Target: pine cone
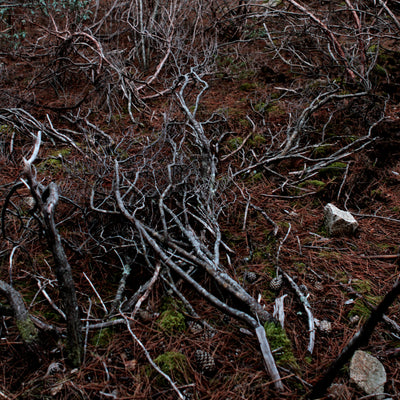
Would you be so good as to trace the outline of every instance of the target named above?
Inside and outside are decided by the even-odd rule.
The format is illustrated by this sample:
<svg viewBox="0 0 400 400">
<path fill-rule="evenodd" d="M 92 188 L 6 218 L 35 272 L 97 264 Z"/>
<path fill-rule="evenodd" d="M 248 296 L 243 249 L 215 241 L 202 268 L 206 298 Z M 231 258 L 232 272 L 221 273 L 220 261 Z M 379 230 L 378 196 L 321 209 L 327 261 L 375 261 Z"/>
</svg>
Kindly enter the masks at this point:
<svg viewBox="0 0 400 400">
<path fill-rule="evenodd" d="M 189 329 L 192 334 L 198 334 L 202 332 L 203 330 L 203 326 L 199 323 L 195 321 L 189 321 L 188 324 Z"/>
<path fill-rule="evenodd" d="M 281 287 L 283 282 L 283 278 L 282 275 L 278 275 L 278 276 L 272 279 L 270 283 L 270 288 L 273 290 L 279 290 Z"/>
<path fill-rule="evenodd" d="M 195 351 L 195 358 L 198 366 L 201 373 L 206 374 L 208 374 L 214 372 L 216 368 L 214 357 L 209 353 L 200 349 Z"/>
<path fill-rule="evenodd" d="M 258 278 L 257 274 L 254 272 L 250 271 L 246 271 L 244 275 L 244 277 L 247 282 L 251 283 L 255 282 Z"/>
</svg>

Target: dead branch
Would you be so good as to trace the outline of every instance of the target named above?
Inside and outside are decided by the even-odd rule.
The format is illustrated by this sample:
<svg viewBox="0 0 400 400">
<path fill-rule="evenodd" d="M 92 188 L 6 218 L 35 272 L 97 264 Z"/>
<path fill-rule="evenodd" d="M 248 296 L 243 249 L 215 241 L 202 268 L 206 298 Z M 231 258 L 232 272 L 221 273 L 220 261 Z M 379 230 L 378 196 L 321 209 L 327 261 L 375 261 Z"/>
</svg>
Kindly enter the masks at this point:
<svg viewBox="0 0 400 400">
<path fill-rule="evenodd" d="M 153 360 L 146 348 L 136 335 L 134 333 L 131 327 L 131 322 L 129 318 L 121 312 L 121 316 L 125 319 L 126 326 L 129 332 L 135 341 L 142 349 L 146 356 L 146 357 L 153 368 L 161 375 L 167 380 L 180 399 L 185 400 L 185 398 L 176 385 L 168 375 L 161 370 L 158 366 Z"/>
<path fill-rule="evenodd" d="M 152 288 L 157 280 L 158 279 L 161 268 L 161 264 L 159 262 L 156 266 L 154 273 L 144 294 L 140 297 L 136 303 L 130 318 L 134 319 L 136 314 L 140 308 L 142 304 L 146 299 L 149 295 Z"/>
<path fill-rule="evenodd" d="M 320 26 L 327 35 L 334 46 L 339 55 L 341 60 L 345 67 L 347 72 L 353 81 L 357 78 L 350 66 L 348 62 L 344 51 L 342 46 L 338 40 L 336 36 L 328 26 L 305 7 L 294 0 L 286 0 L 291 4 L 298 9 L 308 16 L 319 26 Z"/>
<path fill-rule="evenodd" d="M 26 308 L 21 294 L 10 285 L 0 279 L 0 292 L 5 296 L 6 296 L 10 304 L 16 323 L 16 325 L 20 333 L 22 339 L 25 344 L 29 347 L 33 349 L 38 338 L 38 332 Z"/>
<path fill-rule="evenodd" d="M 386 294 L 384 298 L 372 312 L 370 316 L 358 332 L 353 337 L 345 347 L 340 354 L 324 373 L 314 386 L 309 396 L 312 399 L 322 398 L 329 386 L 330 386 L 341 369 L 350 359 L 357 349 L 368 344 L 370 338 L 376 326 L 382 319 L 384 315 L 400 293 L 400 279 L 398 278 L 390 291 Z"/>
<path fill-rule="evenodd" d="M 82 360 L 82 347 L 81 324 L 79 316 L 79 310 L 73 277 L 71 267 L 66 256 L 59 233 L 56 227 L 54 218 L 56 206 L 59 198 L 57 185 L 52 181 L 45 189 L 37 180 L 33 164 L 39 152 L 41 141 L 41 132 L 39 131 L 31 157 L 28 160 L 24 159 L 25 166 L 23 173 L 26 179 L 32 195 L 41 213 L 43 226 L 46 233 L 46 238 L 55 262 L 55 269 L 63 305 L 63 309 L 67 317 L 68 347 L 68 357 L 72 365 L 79 366 Z"/>
</svg>

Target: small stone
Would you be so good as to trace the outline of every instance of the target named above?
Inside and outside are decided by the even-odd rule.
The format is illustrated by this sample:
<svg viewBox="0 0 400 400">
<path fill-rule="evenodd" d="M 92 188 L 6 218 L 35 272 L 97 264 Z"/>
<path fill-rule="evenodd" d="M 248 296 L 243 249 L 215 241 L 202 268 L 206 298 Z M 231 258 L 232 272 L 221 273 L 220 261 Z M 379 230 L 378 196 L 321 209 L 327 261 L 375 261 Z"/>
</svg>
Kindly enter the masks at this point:
<svg viewBox="0 0 400 400">
<path fill-rule="evenodd" d="M 357 315 L 353 315 L 350 319 L 350 323 L 351 325 L 355 325 L 360 321 L 360 317 Z"/>
<path fill-rule="evenodd" d="M 332 325 L 330 321 L 314 319 L 315 325 L 320 331 L 322 333 L 330 333 L 332 329 Z"/>
<path fill-rule="evenodd" d="M 357 349 L 352 358 L 350 364 L 350 379 L 356 383 L 359 388 L 369 395 L 375 394 L 379 399 L 383 399 L 384 387 L 387 379 L 385 370 L 383 364 L 378 359 L 363 351 Z"/>
<path fill-rule="evenodd" d="M 209 374 L 214 372 L 216 368 L 214 357 L 209 353 L 203 350 L 198 349 L 200 350 L 196 350 L 195 354 L 195 358 L 198 366 L 201 373 L 205 374 Z"/>
<path fill-rule="evenodd" d="M 45 375 L 45 377 L 59 373 L 65 371 L 65 367 L 59 362 L 52 362 L 49 366 Z"/>
<path fill-rule="evenodd" d="M 358 224 L 354 217 L 349 212 L 341 210 L 334 205 L 328 202 L 324 209 L 325 225 L 327 229 L 328 234 L 332 236 L 345 236 L 354 234 L 358 227 Z"/>
<path fill-rule="evenodd" d="M 282 275 L 278 275 L 277 277 L 273 278 L 270 282 L 270 288 L 273 290 L 279 290 L 281 287 L 283 282 L 283 278 Z"/>
</svg>

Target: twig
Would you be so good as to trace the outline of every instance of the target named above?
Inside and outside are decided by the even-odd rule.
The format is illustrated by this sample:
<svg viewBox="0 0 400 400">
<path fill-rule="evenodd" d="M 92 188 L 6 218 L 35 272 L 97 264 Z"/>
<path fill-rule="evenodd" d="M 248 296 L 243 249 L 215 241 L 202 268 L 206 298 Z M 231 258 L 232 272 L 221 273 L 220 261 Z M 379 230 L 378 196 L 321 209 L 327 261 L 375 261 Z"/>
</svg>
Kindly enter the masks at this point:
<svg viewBox="0 0 400 400">
<path fill-rule="evenodd" d="M 122 274 L 118 288 L 118 289 L 113 302 L 111 306 L 110 315 L 113 315 L 120 306 L 123 293 L 124 293 L 125 288 L 127 279 L 130 274 L 131 270 L 130 266 L 126 263 L 124 263 L 116 250 L 115 251 L 122 264 L 123 268 Z"/>
<path fill-rule="evenodd" d="M 290 284 L 295 291 L 299 298 L 306 312 L 308 317 L 309 335 L 309 343 L 307 349 L 311 355 L 313 352 L 315 341 L 315 324 L 313 315 L 311 309 L 311 307 L 308 301 L 307 296 L 303 293 L 299 287 L 289 275 L 279 267 L 279 269 L 286 279 Z"/>
<path fill-rule="evenodd" d="M 342 189 L 343 189 L 345 182 L 347 178 L 348 173 L 350 165 L 350 163 L 347 163 L 345 172 L 339 189 L 338 192 L 337 197 L 337 201 L 339 201 Z"/>
<path fill-rule="evenodd" d="M 331 41 L 334 45 L 345 67 L 347 72 L 353 81 L 357 78 L 354 73 L 351 69 L 342 46 L 339 42 L 332 30 L 328 28 L 328 26 L 311 12 L 303 6 L 294 0 L 286 0 L 291 4 L 308 16 L 323 29 L 323 31 L 327 34 Z"/>
<path fill-rule="evenodd" d="M 276 236 L 278 232 L 279 228 L 279 227 L 266 213 L 263 209 L 257 206 L 252 203 L 249 203 L 250 206 L 257 211 L 261 213 L 261 214 L 269 223 L 273 225 L 274 229 L 273 230 L 273 235 Z"/>
<path fill-rule="evenodd" d="M 382 6 L 392 19 L 398 29 L 400 30 L 400 23 L 399 21 L 392 11 L 391 11 L 387 5 L 387 1 L 379 0 L 378 1 L 381 6 Z"/>
<path fill-rule="evenodd" d="M 266 335 L 265 329 L 262 325 L 258 325 L 255 330 L 260 346 L 267 370 L 274 383 L 275 387 L 278 391 L 283 391 L 283 386 L 280 375 L 275 362 L 273 358 L 272 354 Z"/>
<path fill-rule="evenodd" d="M 99 300 L 102 306 L 102 307 L 106 314 L 108 314 L 108 311 L 101 297 L 94 286 L 89 278 L 86 274 L 87 273 L 83 272 L 83 275 L 88 282 L 94 292 L 96 296 Z"/>
<path fill-rule="evenodd" d="M 230 153 L 222 157 L 221 156 L 221 161 L 224 161 L 238 152 L 243 148 L 247 141 L 253 134 L 253 132 L 251 132 L 242 142 L 240 145 L 240 146 Z"/>
<path fill-rule="evenodd" d="M 87 313 L 87 319 L 85 331 L 84 345 L 83 348 L 83 359 L 82 364 L 86 363 L 85 362 L 87 349 L 88 336 L 89 332 L 89 319 L 92 306 L 92 302 L 90 298 L 89 299 L 89 305 Z"/>
<path fill-rule="evenodd" d="M 137 312 L 140 308 L 142 304 L 146 299 L 149 295 L 151 290 L 158 278 L 161 268 L 161 264 L 162 263 L 158 262 L 155 269 L 154 273 L 147 287 L 145 292 L 139 299 L 136 304 L 130 317 L 133 321 Z"/>
<path fill-rule="evenodd" d="M 142 349 L 146 356 L 146 357 L 153 368 L 168 381 L 171 386 L 181 400 L 185 400 L 185 398 L 176 385 L 168 375 L 161 370 L 153 360 L 144 345 L 134 333 L 132 330 L 129 319 L 127 316 L 120 311 L 120 314 L 124 319 L 128 330 L 131 335 L 136 342 Z"/>
<path fill-rule="evenodd" d="M 312 399 L 322 398 L 326 391 L 342 368 L 350 359 L 356 350 L 360 347 L 368 344 L 370 338 L 376 326 L 381 320 L 384 315 L 400 293 L 400 281 L 398 278 L 391 290 L 386 294 L 384 298 L 379 304 L 358 332 L 353 337 L 345 347 L 340 354 L 318 381 L 313 388 L 309 397 Z"/>
<path fill-rule="evenodd" d="M 41 282 L 40 279 L 36 278 L 37 279 L 37 283 L 39 288 L 39 292 L 41 292 L 48 301 L 53 309 L 62 316 L 63 319 L 66 320 L 66 316 L 64 312 L 58 307 L 50 297 Z"/>
</svg>

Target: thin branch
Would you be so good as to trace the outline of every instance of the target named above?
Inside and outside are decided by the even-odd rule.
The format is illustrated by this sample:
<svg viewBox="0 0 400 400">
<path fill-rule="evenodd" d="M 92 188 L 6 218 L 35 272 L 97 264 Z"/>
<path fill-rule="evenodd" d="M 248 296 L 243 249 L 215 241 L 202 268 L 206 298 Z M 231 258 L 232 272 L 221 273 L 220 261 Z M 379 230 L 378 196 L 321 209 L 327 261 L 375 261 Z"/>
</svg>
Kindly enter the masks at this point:
<svg viewBox="0 0 400 400">
<path fill-rule="evenodd" d="M 153 368 L 168 381 L 171 386 L 181 400 L 185 400 L 185 397 L 180 391 L 176 385 L 168 375 L 162 371 L 160 367 L 154 362 L 148 351 L 141 341 L 139 339 L 134 333 L 132 330 L 131 325 L 131 321 L 133 321 L 120 311 L 120 314 L 125 321 L 127 329 L 135 341 L 142 349 L 146 356 L 146 357 Z"/>
<path fill-rule="evenodd" d="M 372 334 L 376 326 L 382 319 L 384 315 L 400 293 L 400 279 L 397 279 L 391 290 L 386 294 L 384 298 L 379 304 L 358 332 L 353 337 L 345 347 L 340 354 L 314 386 L 309 396 L 311 399 L 315 399 L 323 397 L 326 391 L 342 368 L 350 359 L 358 348 L 367 345 Z"/>
</svg>

